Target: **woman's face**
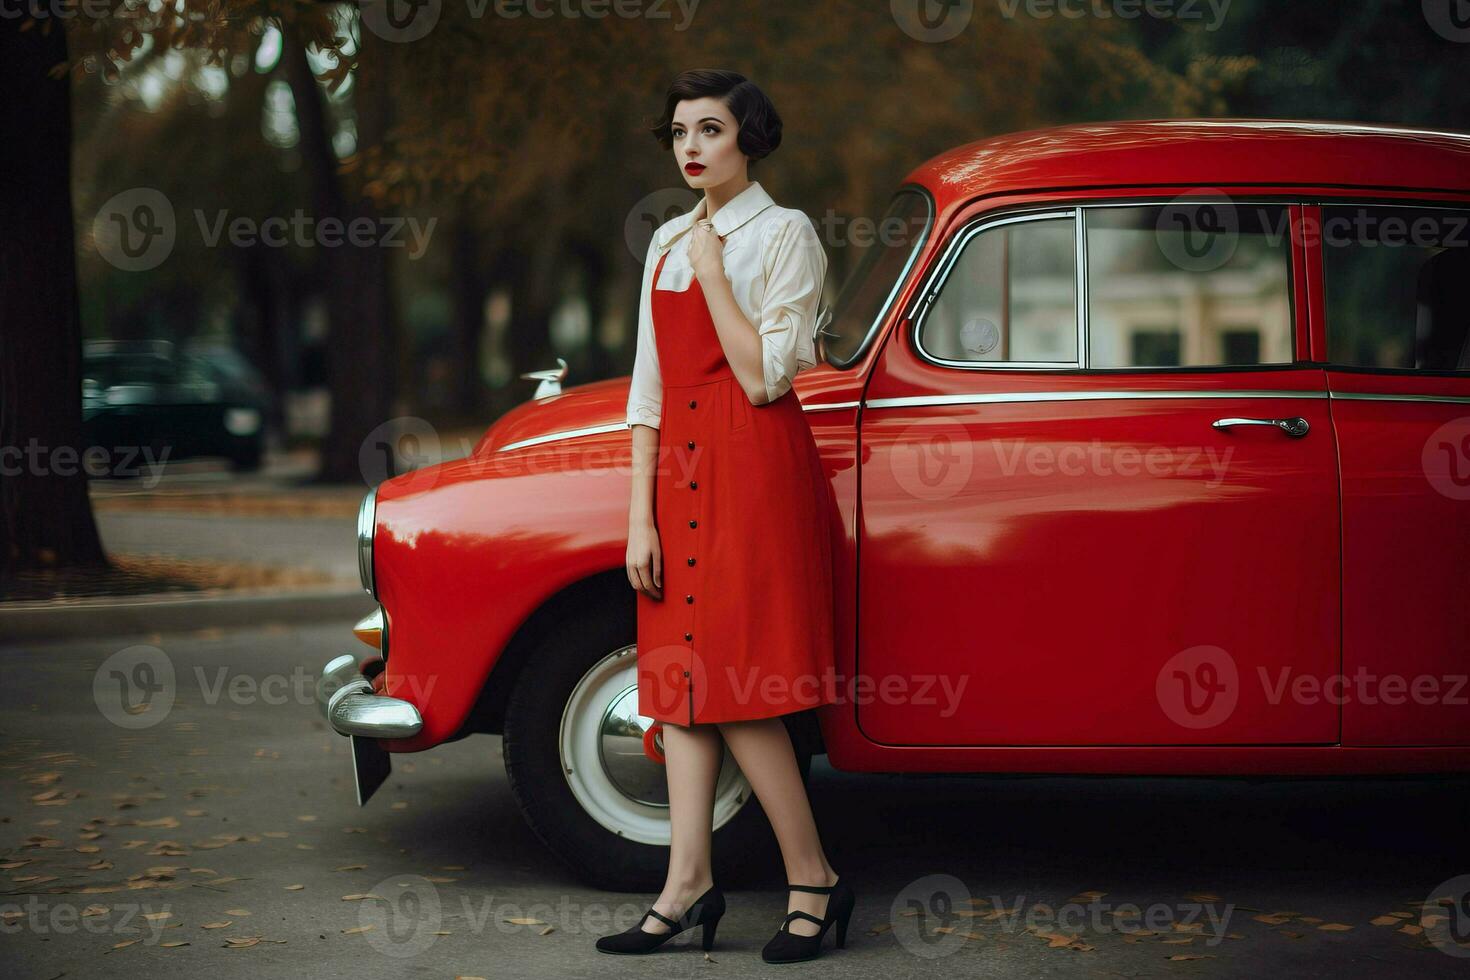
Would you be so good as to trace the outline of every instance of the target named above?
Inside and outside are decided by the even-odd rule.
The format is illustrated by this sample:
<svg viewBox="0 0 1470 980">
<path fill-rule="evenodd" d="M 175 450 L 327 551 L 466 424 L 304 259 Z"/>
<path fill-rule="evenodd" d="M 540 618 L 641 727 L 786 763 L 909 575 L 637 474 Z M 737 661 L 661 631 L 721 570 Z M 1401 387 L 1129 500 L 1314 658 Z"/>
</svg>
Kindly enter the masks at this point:
<svg viewBox="0 0 1470 980">
<path fill-rule="evenodd" d="M 671 127 L 671 135 L 676 161 L 689 186 L 693 188 L 714 187 L 745 174 L 747 159 L 738 146 L 738 127 L 729 110 L 722 101 L 713 96 L 677 102 Z"/>
</svg>

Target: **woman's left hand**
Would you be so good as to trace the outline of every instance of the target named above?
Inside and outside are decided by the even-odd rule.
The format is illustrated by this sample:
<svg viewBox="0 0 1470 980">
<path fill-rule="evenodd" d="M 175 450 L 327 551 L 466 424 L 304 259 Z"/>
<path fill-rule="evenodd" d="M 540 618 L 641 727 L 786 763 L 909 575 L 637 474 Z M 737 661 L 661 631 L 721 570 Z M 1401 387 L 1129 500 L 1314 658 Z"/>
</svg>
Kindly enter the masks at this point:
<svg viewBox="0 0 1470 980">
<path fill-rule="evenodd" d="M 724 276 L 723 257 L 723 240 L 713 232 L 711 228 L 696 222 L 691 229 L 692 238 L 690 243 L 689 258 L 696 275 L 703 284 L 712 281 L 714 276 Z"/>
</svg>

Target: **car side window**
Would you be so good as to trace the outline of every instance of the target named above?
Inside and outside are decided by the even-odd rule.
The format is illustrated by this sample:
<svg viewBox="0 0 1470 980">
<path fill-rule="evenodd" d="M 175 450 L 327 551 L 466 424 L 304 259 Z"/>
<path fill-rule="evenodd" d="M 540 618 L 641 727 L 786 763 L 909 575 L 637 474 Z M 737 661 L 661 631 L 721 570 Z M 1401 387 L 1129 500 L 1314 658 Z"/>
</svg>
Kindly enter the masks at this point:
<svg viewBox="0 0 1470 980">
<path fill-rule="evenodd" d="M 1413 206 L 1364 205 L 1322 206 L 1322 241 L 1328 362 L 1338 366 L 1430 371 L 1470 371 L 1470 248 L 1470 210 Z"/>
<path fill-rule="evenodd" d="M 1199 202 L 1138 206 L 1085 208 L 1088 368 L 1254 365 L 1293 362 L 1291 247 L 1288 209 L 1285 205 Z"/>
<path fill-rule="evenodd" d="M 941 288 L 923 318 L 917 341 L 925 353 L 933 358 L 957 362 L 1025 364 L 1075 364 L 1077 360 L 1076 263 L 1075 220 L 1071 215 L 1004 221 L 980 229 L 963 242 L 943 276 Z"/>
</svg>

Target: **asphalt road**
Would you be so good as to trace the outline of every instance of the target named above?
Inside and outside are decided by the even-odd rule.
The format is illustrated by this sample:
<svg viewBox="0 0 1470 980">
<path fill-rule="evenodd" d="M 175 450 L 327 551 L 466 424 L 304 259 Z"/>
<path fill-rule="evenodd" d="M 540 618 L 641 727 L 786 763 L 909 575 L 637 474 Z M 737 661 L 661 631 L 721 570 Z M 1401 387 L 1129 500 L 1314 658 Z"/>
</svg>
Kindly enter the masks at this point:
<svg viewBox="0 0 1470 980">
<path fill-rule="evenodd" d="M 637 977 L 832 975 L 881 978 L 964 976 L 1466 976 L 1470 958 L 1453 956 L 1413 929 L 1440 884 L 1470 871 L 1470 783 L 1463 779 L 1262 782 L 1190 780 L 919 778 L 839 773 L 816 761 L 812 788 L 831 859 L 860 896 L 846 948 L 799 966 L 765 966 L 758 953 L 786 909 L 779 867 L 728 891 L 729 907 L 708 960 L 689 934 L 650 957 L 610 957 L 593 950 L 594 938 L 634 923 L 653 896 L 591 890 L 573 878 L 524 826 L 505 783 L 498 739 L 482 735 L 398 761 L 390 783 L 361 811 L 353 802 L 346 741 L 324 729 L 310 696 L 316 669 L 354 643 L 345 622 L 302 628 L 276 626 L 5 646 L 0 703 L 0 974 L 8 978 L 92 977 Z M 147 711 L 127 712 L 118 685 L 156 691 Z M 173 682 L 140 663 L 172 667 Z"/>
</svg>

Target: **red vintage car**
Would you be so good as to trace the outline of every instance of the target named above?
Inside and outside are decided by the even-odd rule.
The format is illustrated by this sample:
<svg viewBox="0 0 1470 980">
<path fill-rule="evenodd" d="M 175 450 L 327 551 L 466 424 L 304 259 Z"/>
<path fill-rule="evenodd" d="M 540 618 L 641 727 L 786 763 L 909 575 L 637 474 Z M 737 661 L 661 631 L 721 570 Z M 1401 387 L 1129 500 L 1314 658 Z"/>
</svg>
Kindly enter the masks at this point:
<svg viewBox="0 0 1470 980">
<path fill-rule="evenodd" d="M 838 599 L 836 703 L 788 718 L 804 766 L 819 752 L 837 769 L 867 772 L 1163 774 L 1370 774 L 1470 771 L 1470 229 L 1470 134 L 1327 122 L 1223 119 L 1077 124 L 1000 136 L 953 148 L 911 171 L 877 224 L 821 230 L 829 250 L 871 240 L 821 328 L 822 362 L 794 382 L 830 477 Z M 625 377 L 544 393 L 495 422 L 469 456 L 390 478 L 365 496 L 358 530 L 363 585 L 381 606 L 356 631 L 377 653 L 329 663 L 319 689 L 330 725 L 353 740 L 361 802 L 383 778 L 390 758 L 477 732 L 501 733 L 510 784 L 538 836 L 588 879 L 611 888 L 657 889 L 665 872 L 668 829 L 660 727 L 636 712 L 634 595 L 624 569 L 630 476 Z M 717 862 L 768 831 L 739 769 L 727 754 L 715 805 Z"/>
</svg>

